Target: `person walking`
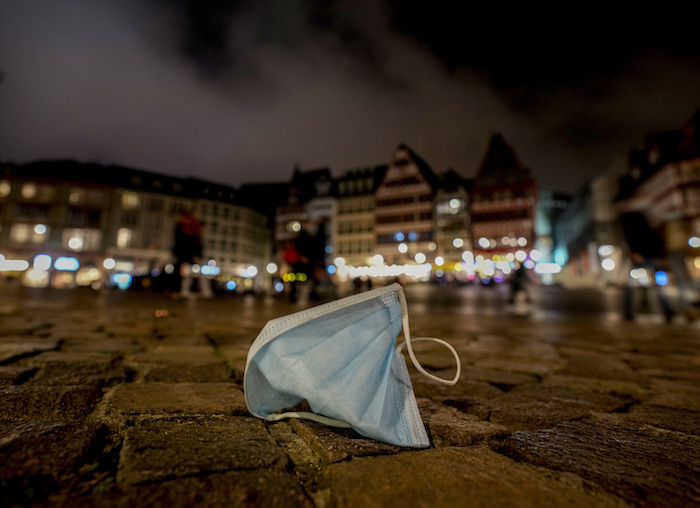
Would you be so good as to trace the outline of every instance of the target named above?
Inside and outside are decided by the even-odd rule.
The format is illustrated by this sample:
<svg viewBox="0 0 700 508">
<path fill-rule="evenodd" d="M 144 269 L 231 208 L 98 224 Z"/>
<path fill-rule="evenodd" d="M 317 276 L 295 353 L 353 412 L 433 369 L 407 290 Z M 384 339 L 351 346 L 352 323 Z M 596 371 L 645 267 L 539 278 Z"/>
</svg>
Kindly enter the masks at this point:
<svg viewBox="0 0 700 508">
<path fill-rule="evenodd" d="M 645 215 L 638 211 L 629 211 L 621 214 L 619 220 L 623 233 L 626 245 L 627 255 L 631 268 L 645 270 L 648 278 L 656 287 L 658 303 L 667 323 L 672 321 L 674 314 L 672 307 L 663 287 L 656 283 L 656 272 L 660 271 L 662 262 L 666 256 L 665 248 L 662 240 L 651 227 Z M 634 320 L 634 297 L 636 281 L 628 276 L 623 295 L 623 308 L 624 318 L 630 321 Z"/>
<path fill-rule="evenodd" d="M 192 273 L 191 266 L 194 262 L 196 258 L 200 257 L 202 253 L 202 224 L 191 210 L 185 208 L 178 218 L 175 225 L 174 240 L 172 251 L 175 258 L 175 262 L 171 290 L 174 298 L 187 298 L 191 297 Z"/>
</svg>

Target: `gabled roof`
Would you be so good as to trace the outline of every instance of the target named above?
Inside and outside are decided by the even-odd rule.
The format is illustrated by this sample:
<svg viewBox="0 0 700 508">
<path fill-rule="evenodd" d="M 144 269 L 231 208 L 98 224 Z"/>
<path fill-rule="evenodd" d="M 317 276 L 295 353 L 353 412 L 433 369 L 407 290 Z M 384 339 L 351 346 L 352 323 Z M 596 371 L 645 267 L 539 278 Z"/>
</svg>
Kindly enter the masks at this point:
<svg viewBox="0 0 700 508">
<path fill-rule="evenodd" d="M 370 178 L 372 179 L 372 192 L 374 192 L 381 183 L 386 173 L 388 166 L 385 164 L 372 167 L 357 168 L 348 170 L 341 176 L 337 180 L 338 183 L 348 181 Z M 361 194 L 366 192 L 357 188 L 356 193 Z"/>
<path fill-rule="evenodd" d="M 491 139 L 485 155 L 476 176 L 474 184 L 475 189 L 492 187 L 506 184 L 529 183 L 534 181 L 528 169 L 520 162 L 513 149 L 505 140 L 501 134 L 494 134 Z"/>
<path fill-rule="evenodd" d="M 416 165 L 421 173 L 433 190 L 436 190 L 440 188 L 441 182 L 439 178 L 425 161 L 415 152 L 405 144 L 401 142 L 395 151 L 403 150 L 407 152 L 410 158 Z"/>
<path fill-rule="evenodd" d="M 441 175 L 442 185 L 442 189 L 449 192 L 453 192 L 463 187 L 468 193 L 470 191 L 473 184 L 473 179 L 467 179 L 453 169 L 449 169 Z"/>
<path fill-rule="evenodd" d="M 317 184 L 324 182 L 330 184 L 329 195 L 332 196 L 336 194 L 335 190 L 335 182 L 328 168 L 320 168 L 302 171 L 297 167 L 295 169 L 289 186 L 290 194 L 295 196 L 299 203 L 305 203 L 314 198 L 318 197 L 317 192 Z"/>
</svg>

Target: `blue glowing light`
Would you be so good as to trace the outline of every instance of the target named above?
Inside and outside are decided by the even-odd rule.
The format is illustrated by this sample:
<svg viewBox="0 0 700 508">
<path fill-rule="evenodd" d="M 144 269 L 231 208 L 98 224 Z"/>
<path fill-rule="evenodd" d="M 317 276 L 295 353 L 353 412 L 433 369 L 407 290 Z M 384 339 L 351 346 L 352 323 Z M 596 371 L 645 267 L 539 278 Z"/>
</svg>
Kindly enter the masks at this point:
<svg viewBox="0 0 700 508">
<path fill-rule="evenodd" d="M 236 289 L 237 285 L 235 281 L 228 281 L 226 284 L 226 289 L 230 291 L 232 291 Z"/>
<path fill-rule="evenodd" d="M 283 291 L 284 289 L 284 283 L 282 282 L 277 282 L 274 287 L 277 292 L 279 293 Z"/>
<path fill-rule="evenodd" d="M 327 267 L 327 272 L 332 275 L 336 273 L 336 266 L 332 264 Z"/>
<path fill-rule="evenodd" d="M 394 235 L 394 239 L 399 242 L 403 241 L 405 238 L 404 234 L 401 232 L 396 232 Z"/>
<path fill-rule="evenodd" d="M 111 282 L 121 289 L 123 290 L 129 288 L 131 284 L 133 279 L 131 275 L 124 273 L 111 274 L 110 278 Z"/>
<path fill-rule="evenodd" d="M 409 241 L 416 241 L 417 239 L 417 233 L 412 231 L 413 232 L 409 232 L 408 237 Z"/>
<path fill-rule="evenodd" d="M 556 248 L 553 255 L 554 259 L 554 262 L 562 266 L 566 264 L 568 260 L 568 252 L 563 248 Z"/>
<path fill-rule="evenodd" d="M 668 283 L 668 277 L 666 273 L 662 271 L 657 271 L 655 274 L 655 280 L 657 285 L 662 286 L 666 286 Z"/>
</svg>

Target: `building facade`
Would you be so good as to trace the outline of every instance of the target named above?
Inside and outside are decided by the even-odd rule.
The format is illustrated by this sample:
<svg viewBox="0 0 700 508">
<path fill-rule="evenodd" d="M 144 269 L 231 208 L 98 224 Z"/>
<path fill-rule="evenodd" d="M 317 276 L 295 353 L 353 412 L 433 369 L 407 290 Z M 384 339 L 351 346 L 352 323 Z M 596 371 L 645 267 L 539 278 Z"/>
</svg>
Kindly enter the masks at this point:
<svg viewBox="0 0 700 508">
<path fill-rule="evenodd" d="M 439 186 L 439 179 L 422 159 L 405 145 L 401 144 L 394 152 L 385 174 L 375 193 L 376 241 L 376 252 L 387 265 L 402 265 L 416 263 L 420 264 L 434 260 L 437 248 L 434 237 L 434 199 Z"/>
<path fill-rule="evenodd" d="M 386 166 L 378 166 L 373 168 L 367 168 L 348 171 L 337 180 L 338 198 L 334 237 L 334 256 L 341 265 L 356 266 L 362 266 L 369 265 L 375 253 L 376 240 L 375 225 L 375 190 L 386 172 Z"/>
<path fill-rule="evenodd" d="M 664 240 L 667 251 L 680 260 L 692 278 L 700 280 L 700 251 L 698 247 L 700 235 L 700 109 L 684 125 L 677 129 L 649 134 L 645 140 L 643 149 L 631 151 L 629 158 L 629 171 L 620 180 L 618 206 L 619 210 L 643 210 L 650 223 L 659 233 Z"/>
<path fill-rule="evenodd" d="M 156 276 L 173 269 L 171 250 L 176 219 L 183 209 L 196 210 L 204 223 L 204 245 L 202 262 L 207 268 L 199 272 L 242 281 L 239 264 L 264 266 L 272 251 L 271 237 L 265 216 L 235 202 L 235 192 L 232 188 L 193 179 L 182 179 L 116 166 L 107 167 L 70 161 L 47 161 L 23 165 L 3 164 L 0 179 L 0 251 L 6 276 L 18 276 L 28 285 L 57 287 L 123 285 L 135 277 Z M 8 261 L 18 262 L 12 265 L 23 270 L 8 270 Z"/>
<path fill-rule="evenodd" d="M 513 254 L 520 250 L 533 248 L 535 243 L 536 184 L 530 172 L 518 159 L 513 149 L 500 134 L 496 134 L 491 139 L 485 155 L 475 178 L 472 190 L 471 217 L 474 242 L 474 253 L 488 258 L 494 255 L 504 255 Z"/>
<path fill-rule="evenodd" d="M 461 265 L 465 260 L 465 253 L 473 253 L 473 241 L 471 229 L 470 197 L 472 181 L 464 178 L 452 169 L 441 176 L 441 183 L 436 193 L 435 202 L 435 238 L 438 256 L 442 257 L 445 271 L 459 277 L 462 271 Z"/>
</svg>

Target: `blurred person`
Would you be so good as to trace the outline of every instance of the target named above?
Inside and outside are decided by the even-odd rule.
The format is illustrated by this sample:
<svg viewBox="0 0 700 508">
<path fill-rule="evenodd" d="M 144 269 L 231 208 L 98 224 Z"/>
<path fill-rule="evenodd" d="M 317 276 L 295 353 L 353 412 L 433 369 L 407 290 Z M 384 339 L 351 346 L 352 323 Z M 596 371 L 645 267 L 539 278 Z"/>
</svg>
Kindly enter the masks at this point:
<svg viewBox="0 0 700 508">
<path fill-rule="evenodd" d="M 694 307 L 695 302 L 697 298 L 697 290 L 688 270 L 685 259 L 685 250 L 687 246 L 687 232 L 679 222 L 670 222 L 666 228 L 666 244 L 668 256 L 669 267 L 674 277 L 675 284 L 678 291 L 678 301 L 681 311 L 689 323 L 698 319 L 698 314 Z"/>
<path fill-rule="evenodd" d="M 296 302 L 297 300 L 298 287 L 300 283 L 299 278 L 300 273 L 306 274 L 308 259 L 303 256 L 299 250 L 300 243 L 302 243 L 306 240 L 300 240 L 301 234 L 300 232 L 293 240 L 288 241 L 283 250 L 283 257 L 284 261 L 289 267 L 293 275 L 293 280 L 290 281 L 289 302 Z"/>
<path fill-rule="evenodd" d="M 510 287 L 510 295 L 508 301 L 509 304 L 515 304 L 517 299 L 520 294 L 524 294 L 524 299 L 526 303 L 530 303 L 530 297 L 527 288 L 529 281 L 526 267 L 520 262 L 518 268 L 513 272 L 509 279 Z"/>
<path fill-rule="evenodd" d="M 362 292 L 363 286 L 363 282 L 362 278 L 358 276 L 353 279 L 352 278 L 353 288 L 353 292 L 356 294 Z"/>
<path fill-rule="evenodd" d="M 309 223 L 303 228 L 298 238 L 298 249 L 302 257 L 306 260 L 307 272 L 311 285 L 311 289 L 309 295 L 309 299 L 314 300 L 321 300 L 319 290 L 322 283 L 330 280 L 326 268 L 326 248 L 327 236 L 326 232 L 327 220 L 322 220 L 318 222 L 313 221 Z"/>
<path fill-rule="evenodd" d="M 184 209 L 176 221 L 172 252 L 176 260 L 174 265 L 173 280 L 170 289 L 175 298 L 191 298 L 192 272 L 191 268 L 196 259 L 202 255 L 202 222 L 197 218 L 192 210 Z"/>
<path fill-rule="evenodd" d="M 645 215 L 638 211 L 627 211 L 620 214 L 619 219 L 625 241 L 626 257 L 631 268 L 646 270 L 649 278 L 656 287 L 656 292 L 659 306 L 663 313 L 667 324 L 673 320 L 674 312 L 664 289 L 656 283 L 656 272 L 661 270 L 662 263 L 666 256 L 665 247 L 662 240 L 651 227 Z M 635 307 L 634 303 L 635 289 L 635 282 L 631 277 L 627 277 L 623 295 L 623 308 L 624 318 L 630 321 L 634 319 Z"/>
</svg>

